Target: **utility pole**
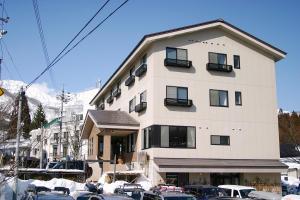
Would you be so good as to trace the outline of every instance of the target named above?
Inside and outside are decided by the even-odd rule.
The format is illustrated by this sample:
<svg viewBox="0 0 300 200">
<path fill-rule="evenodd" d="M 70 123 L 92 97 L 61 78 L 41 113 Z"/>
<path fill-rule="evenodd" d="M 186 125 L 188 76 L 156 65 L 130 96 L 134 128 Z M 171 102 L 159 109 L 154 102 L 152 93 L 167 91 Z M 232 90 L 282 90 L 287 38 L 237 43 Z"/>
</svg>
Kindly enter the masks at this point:
<svg viewBox="0 0 300 200">
<path fill-rule="evenodd" d="M 43 130 L 44 132 L 43 128 L 43 124 L 41 122 L 41 132 L 40 147 L 40 169 L 44 168 L 43 167 Z"/>
<path fill-rule="evenodd" d="M 22 105 L 22 101 L 24 94 L 25 96 L 25 90 L 24 92 L 23 87 L 21 87 L 20 90 L 19 97 L 18 108 L 18 112 L 17 129 L 16 145 L 15 158 L 15 164 L 14 175 L 15 179 L 13 199 L 16 200 L 17 200 L 18 190 L 18 173 L 19 155 L 19 143 L 21 132 L 21 123 Z"/>
<path fill-rule="evenodd" d="M 58 154 L 58 158 L 60 161 L 61 157 L 61 147 L 62 131 L 62 127 L 63 121 L 62 123 L 63 117 L 63 104 L 68 102 L 69 100 L 70 102 L 70 93 L 65 94 L 64 88 L 63 86 L 62 92 L 61 94 L 57 96 L 57 99 L 61 101 L 60 118 L 60 128 L 59 137 Z"/>
</svg>

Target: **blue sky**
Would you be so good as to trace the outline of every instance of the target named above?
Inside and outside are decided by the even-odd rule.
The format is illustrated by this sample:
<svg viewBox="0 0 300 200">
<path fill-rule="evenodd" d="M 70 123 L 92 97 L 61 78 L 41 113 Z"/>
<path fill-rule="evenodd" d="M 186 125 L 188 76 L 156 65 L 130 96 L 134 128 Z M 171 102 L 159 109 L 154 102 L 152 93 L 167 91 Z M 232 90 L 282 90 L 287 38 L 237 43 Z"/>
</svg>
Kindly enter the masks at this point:
<svg viewBox="0 0 300 200">
<path fill-rule="evenodd" d="M 51 88 L 60 89 L 64 83 L 66 90 L 74 92 L 94 87 L 97 79 L 101 79 L 103 84 L 106 81 L 141 38 L 145 34 L 221 18 L 273 45 L 287 52 L 287 57 L 276 64 L 278 106 L 286 110 L 300 110 L 300 94 L 299 89 L 300 65 L 298 60 L 300 49 L 300 28 L 298 20 L 300 19 L 300 1 L 296 0 L 243 0 L 206 0 L 130 0 L 125 6 L 75 49 L 51 69 L 55 82 L 51 82 L 49 73 L 45 74 L 38 82 L 47 82 Z M 7 45 L 24 82 L 29 82 L 45 68 L 45 64 L 31 0 L 6 0 L 5 6 L 10 19 L 9 23 L 4 27 L 8 32 L 3 39 Z M 104 0 L 44 0 L 38 2 L 46 41 L 50 57 L 52 60 L 67 43 L 82 27 L 104 2 Z M 2 79 L 20 79 L 6 52 L 4 52 L 4 63 L 2 75 Z M 111 0 L 107 7 L 94 21 L 93 26 L 102 19 L 114 8 L 124 0 Z"/>
</svg>

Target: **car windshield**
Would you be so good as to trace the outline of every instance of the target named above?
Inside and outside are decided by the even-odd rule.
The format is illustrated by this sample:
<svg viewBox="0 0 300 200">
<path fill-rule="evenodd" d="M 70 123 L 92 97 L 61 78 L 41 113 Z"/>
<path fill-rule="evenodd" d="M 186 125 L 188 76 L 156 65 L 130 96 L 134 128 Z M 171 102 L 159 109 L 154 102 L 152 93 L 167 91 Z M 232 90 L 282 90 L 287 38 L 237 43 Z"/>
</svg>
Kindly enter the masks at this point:
<svg viewBox="0 0 300 200">
<path fill-rule="evenodd" d="M 191 196 L 180 196 L 176 197 L 164 197 L 164 200 L 195 200 L 195 198 Z"/>
<path fill-rule="evenodd" d="M 216 197 L 217 196 L 221 197 L 222 196 L 227 196 L 227 195 L 222 189 L 218 188 L 204 188 L 203 191 L 204 196 Z"/>
<path fill-rule="evenodd" d="M 248 198 L 248 194 L 252 191 L 255 191 L 255 189 L 242 189 L 244 190 L 240 190 L 241 199 L 242 198 Z"/>
</svg>

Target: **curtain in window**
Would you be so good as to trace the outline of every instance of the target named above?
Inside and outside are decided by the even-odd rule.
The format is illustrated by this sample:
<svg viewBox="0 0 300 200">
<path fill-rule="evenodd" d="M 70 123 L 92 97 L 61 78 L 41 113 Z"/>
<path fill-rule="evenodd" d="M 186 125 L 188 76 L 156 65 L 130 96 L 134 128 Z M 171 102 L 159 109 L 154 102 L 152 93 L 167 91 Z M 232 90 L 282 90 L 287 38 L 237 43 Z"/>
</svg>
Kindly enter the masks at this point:
<svg viewBox="0 0 300 200">
<path fill-rule="evenodd" d="M 149 148 L 150 147 L 149 144 L 149 130 L 147 127 L 144 132 L 144 137 L 145 147 L 143 148 Z"/>
<path fill-rule="evenodd" d="M 177 53 L 176 49 L 170 48 L 168 48 L 166 49 L 167 53 L 167 58 L 172 59 L 176 59 L 177 57 L 176 53 L 177 55 Z"/>
<path fill-rule="evenodd" d="M 215 53 L 209 53 L 209 63 L 218 63 L 218 55 Z"/>
<path fill-rule="evenodd" d="M 221 64 L 226 64 L 227 63 L 226 56 L 227 55 L 221 54 L 217 54 L 218 56 L 218 62 L 216 63 Z"/>
<path fill-rule="evenodd" d="M 187 147 L 194 148 L 196 144 L 196 132 L 195 127 L 188 127 L 187 130 Z"/>
<path fill-rule="evenodd" d="M 177 88 L 176 87 L 172 87 L 168 86 L 167 89 L 167 98 L 173 98 L 177 99 Z"/>
<path fill-rule="evenodd" d="M 185 60 L 183 61 L 187 60 L 187 50 L 185 49 L 177 49 L 177 59 L 180 60 Z"/>
<path fill-rule="evenodd" d="M 141 64 L 146 64 L 147 60 L 147 56 L 145 55 L 141 58 L 140 63 Z"/>
<path fill-rule="evenodd" d="M 169 147 L 169 126 L 161 126 L 161 147 Z"/>
<path fill-rule="evenodd" d="M 210 104 L 213 105 L 219 105 L 219 95 L 217 90 L 210 90 Z"/>
<path fill-rule="evenodd" d="M 177 93 L 178 91 L 177 97 L 178 99 L 182 99 L 186 100 L 188 97 L 188 95 L 187 88 L 177 88 Z"/>
<path fill-rule="evenodd" d="M 227 100 L 228 96 L 227 98 L 227 92 L 223 91 L 219 91 L 219 93 L 220 105 L 225 106 L 227 106 Z"/>
<path fill-rule="evenodd" d="M 147 94 L 145 90 L 142 94 L 141 92 L 140 99 L 141 102 L 146 102 L 146 94 Z"/>
<path fill-rule="evenodd" d="M 211 144 L 220 144 L 220 136 L 211 136 Z"/>
</svg>

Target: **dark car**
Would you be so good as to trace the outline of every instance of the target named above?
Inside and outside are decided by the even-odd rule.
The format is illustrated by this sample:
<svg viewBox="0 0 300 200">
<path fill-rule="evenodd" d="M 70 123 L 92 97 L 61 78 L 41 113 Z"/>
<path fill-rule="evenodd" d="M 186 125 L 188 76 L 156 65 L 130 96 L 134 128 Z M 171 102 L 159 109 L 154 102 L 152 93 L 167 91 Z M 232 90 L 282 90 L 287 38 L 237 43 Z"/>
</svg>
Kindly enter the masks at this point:
<svg viewBox="0 0 300 200">
<path fill-rule="evenodd" d="M 91 192 L 85 191 L 76 191 L 74 195 L 73 196 L 75 200 L 133 200 L 133 199 L 129 197 L 124 195 L 114 194 L 96 194 Z"/>
<path fill-rule="evenodd" d="M 192 195 L 180 192 L 168 191 L 161 192 L 159 191 L 154 190 L 152 191 L 148 191 L 143 193 L 143 195 L 142 200 L 196 200 L 196 198 Z"/>
<path fill-rule="evenodd" d="M 142 194 L 144 191 L 144 190 L 140 184 L 124 184 L 125 185 L 121 186 L 120 187 L 115 189 L 114 193 L 117 194 L 125 195 L 130 197 L 136 200 L 140 200 L 142 196 Z"/>
<path fill-rule="evenodd" d="M 22 200 L 64 200 L 74 200 L 72 196 L 71 198 L 70 193 L 69 189 L 64 187 L 56 187 L 52 190 L 46 187 L 42 187 L 31 185 L 30 184 L 21 199 Z"/>
<path fill-rule="evenodd" d="M 226 197 L 228 196 L 225 191 L 221 188 L 215 187 L 216 186 L 204 185 L 186 185 L 185 187 L 184 185 L 184 190 L 186 193 L 194 195 L 197 199 L 198 200 L 203 200 L 220 198 Z"/>
</svg>

